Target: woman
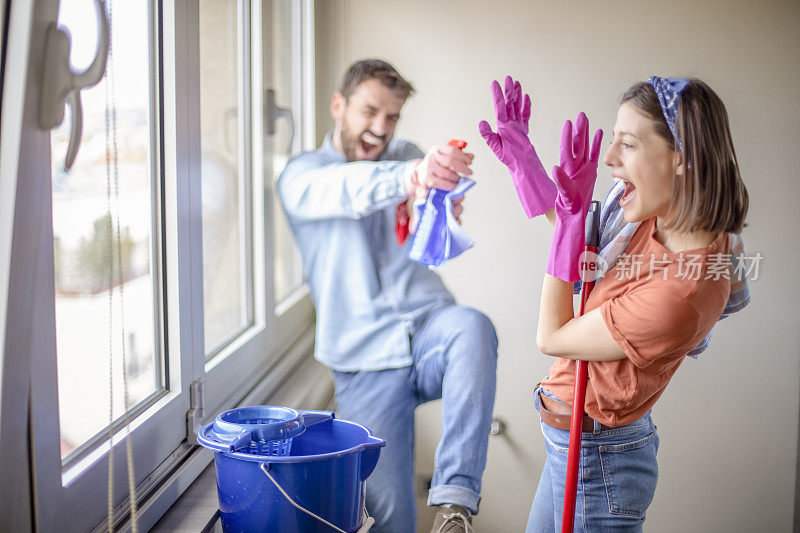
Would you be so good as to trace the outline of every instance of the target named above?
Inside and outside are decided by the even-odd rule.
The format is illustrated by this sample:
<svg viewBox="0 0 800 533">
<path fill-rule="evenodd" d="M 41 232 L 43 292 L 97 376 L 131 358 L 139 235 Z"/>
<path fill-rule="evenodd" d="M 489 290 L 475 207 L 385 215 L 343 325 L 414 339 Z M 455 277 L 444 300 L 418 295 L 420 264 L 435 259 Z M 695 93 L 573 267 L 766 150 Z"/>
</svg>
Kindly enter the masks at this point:
<svg viewBox="0 0 800 533">
<path fill-rule="evenodd" d="M 590 150 L 587 118 L 580 113 L 574 127 L 568 120 L 562 132 L 560 164 L 553 169 L 554 184 L 547 176 L 526 136 L 531 100 L 511 78 L 506 78 L 506 95 L 493 83 L 498 123 L 496 135 L 484 121 L 479 129 L 497 156 L 510 168 L 519 196 L 529 216 L 545 213 L 556 222 L 542 293 L 536 344 L 543 353 L 557 357 L 546 379 L 534 390 L 548 456 L 528 520 L 528 532 L 560 531 L 576 359 L 589 361 L 575 525 L 575 531 L 640 531 L 655 491 L 658 474 L 656 456 L 659 440 L 650 412 L 684 358 L 704 350 L 715 322 L 747 304 L 747 287 L 730 277 L 732 250 L 739 246 L 749 200 L 740 176 L 724 104 L 704 82 L 694 79 L 654 77 L 629 88 L 623 95 L 610 146 L 603 159 L 618 181 L 607 197 L 602 216 L 601 257 L 611 262 L 592 292 L 583 315 L 575 318 L 572 303 L 573 283 L 579 279 L 578 260 L 584 248 L 584 222 L 594 188 L 602 131 L 596 131 Z"/>
</svg>

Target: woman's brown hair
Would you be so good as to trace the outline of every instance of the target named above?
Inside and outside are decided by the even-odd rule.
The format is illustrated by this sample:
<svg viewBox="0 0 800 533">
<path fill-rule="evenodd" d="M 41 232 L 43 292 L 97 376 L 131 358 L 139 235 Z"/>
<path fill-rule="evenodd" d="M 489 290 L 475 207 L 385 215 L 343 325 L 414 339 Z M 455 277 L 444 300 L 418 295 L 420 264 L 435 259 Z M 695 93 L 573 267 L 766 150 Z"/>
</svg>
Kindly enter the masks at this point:
<svg viewBox="0 0 800 533">
<path fill-rule="evenodd" d="M 727 232 L 740 233 L 744 227 L 749 204 L 748 192 L 741 178 L 730 131 L 728 115 L 725 106 L 717 94 L 703 81 L 693 78 L 680 94 L 676 128 L 681 139 L 686 170 L 685 176 L 675 179 L 669 219 L 666 227 L 682 231 L 706 231 L 714 233 Z M 630 103 L 653 120 L 656 133 L 664 138 L 673 150 L 679 149 L 665 119 L 655 90 L 649 83 L 641 82 L 630 87 L 623 95 L 621 103 Z"/>
</svg>

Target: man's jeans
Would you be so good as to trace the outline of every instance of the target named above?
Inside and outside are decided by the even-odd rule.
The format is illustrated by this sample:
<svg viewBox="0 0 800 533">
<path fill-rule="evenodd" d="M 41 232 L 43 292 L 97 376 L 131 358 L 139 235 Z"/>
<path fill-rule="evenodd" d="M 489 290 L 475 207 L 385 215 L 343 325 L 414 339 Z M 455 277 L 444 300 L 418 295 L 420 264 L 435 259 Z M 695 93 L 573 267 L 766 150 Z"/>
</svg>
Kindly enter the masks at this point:
<svg viewBox="0 0 800 533">
<path fill-rule="evenodd" d="M 658 477 L 656 455 L 660 441 L 649 413 L 631 424 L 601 431 L 597 422 L 595 432 L 583 432 L 574 524 L 574 532 L 641 532 L 646 512 L 654 496 Z M 561 532 L 569 438 L 569 431 L 557 429 L 541 422 L 547 456 L 531 510 L 526 533 Z M 534 393 L 536 411 L 542 409 L 539 392 L 560 401 L 539 386 Z"/>
<path fill-rule="evenodd" d="M 377 371 L 334 372 L 338 417 L 360 423 L 387 442 L 374 473 L 367 479 L 366 506 L 377 522 L 371 531 L 413 533 L 416 527 L 416 512 L 413 483 L 414 469 L 414 410 L 421 403 L 442 398 L 442 438 L 436 450 L 434 472 L 427 505 L 458 504 L 476 513 L 480 499 L 481 480 L 485 466 L 496 381 L 497 339 L 493 325 L 485 315 L 473 309 L 454 305 L 442 308 L 429 316 L 411 339 L 413 363 L 410 367 Z"/>
</svg>

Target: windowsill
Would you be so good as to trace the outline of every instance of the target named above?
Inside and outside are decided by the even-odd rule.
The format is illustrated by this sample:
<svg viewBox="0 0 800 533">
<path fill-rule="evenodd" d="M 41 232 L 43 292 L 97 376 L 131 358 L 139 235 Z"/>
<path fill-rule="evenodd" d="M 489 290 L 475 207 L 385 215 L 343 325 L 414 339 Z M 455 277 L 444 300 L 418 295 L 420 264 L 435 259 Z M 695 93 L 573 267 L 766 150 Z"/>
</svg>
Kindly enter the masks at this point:
<svg viewBox="0 0 800 533">
<path fill-rule="evenodd" d="M 158 532 L 208 532 L 221 531 L 218 518 L 218 504 L 214 466 L 212 460 L 192 482 L 158 521 L 151 531 Z M 312 355 L 308 354 L 294 371 L 281 384 L 276 391 L 263 400 L 264 403 L 307 409 L 325 409 L 331 402 L 333 395 L 333 386 L 329 369 L 314 360 Z M 204 449 L 198 448 L 193 457 L 208 456 L 207 460 L 211 458 L 211 453 Z M 260 403 L 257 399 L 248 403 Z"/>
<path fill-rule="evenodd" d="M 203 532 L 222 531 L 219 526 L 218 503 L 215 473 L 215 469 L 212 463 L 205 469 L 172 506 L 168 510 L 151 531 L 156 532 Z"/>
</svg>

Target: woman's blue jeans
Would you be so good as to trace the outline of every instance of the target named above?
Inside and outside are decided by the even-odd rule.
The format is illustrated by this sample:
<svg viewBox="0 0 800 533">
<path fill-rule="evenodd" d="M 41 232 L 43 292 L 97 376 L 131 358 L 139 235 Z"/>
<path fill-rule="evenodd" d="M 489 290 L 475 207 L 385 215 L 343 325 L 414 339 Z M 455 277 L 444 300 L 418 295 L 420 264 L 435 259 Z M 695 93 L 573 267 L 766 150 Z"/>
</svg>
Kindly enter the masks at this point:
<svg viewBox="0 0 800 533">
<path fill-rule="evenodd" d="M 574 532 L 641 532 L 646 512 L 654 496 L 658 477 L 657 452 L 660 441 L 649 413 L 629 425 L 603 430 L 595 421 L 595 432 L 582 432 L 582 443 L 574 525 Z M 531 510 L 526 533 L 561 532 L 569 438 L 569 431 L 556 429 L 540 421 L 545 443 L 547 456 Z M 558 401 L 562 401 L 538 386 L 533 394 L 537 411 L 541 410 L 540 392 Z"/>
<path fill-rule="evenodd" d="M 467 307 L 452 305 L 440 309 L 427 318 L 411 339 L 412 365 L 404 368 L 356 372 L 334 372 L 337 417 L 361 423 L 387 442 L 374 472 L 367 480 L 366 501 L 367 509 L 377 521 L 371 531 L 378 533 L 392 532 L 409 533 L 416 531 L 416 506 L 414 494 L 414 411 L 419 404 L 442 398 L 442 436 L 436 450 L 433 477 L 428 495 L 428 505 L 458 504 L 476 513 L 480 499 L 481 480 L 485 466 L 496 381 L 497 337 L 491 321 L 482 313 Z"/>
</svg>

